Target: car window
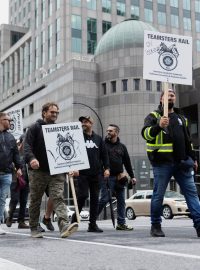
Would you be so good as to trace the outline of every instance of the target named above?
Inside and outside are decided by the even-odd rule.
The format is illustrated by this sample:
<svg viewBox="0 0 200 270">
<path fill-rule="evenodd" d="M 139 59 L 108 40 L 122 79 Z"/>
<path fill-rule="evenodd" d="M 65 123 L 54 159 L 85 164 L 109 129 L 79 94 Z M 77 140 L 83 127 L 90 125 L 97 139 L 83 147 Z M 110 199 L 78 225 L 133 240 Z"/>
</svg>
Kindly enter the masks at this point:
<svg viewBox="0 0 200 270">
<path fill-rule="evenodd" d="M 146 195 L 146 199 L 151 199 L 152 197 L 152 192 L 147 192 Z"/>
<path fill-rule="evenodd" d="M 136 194 L 135 194 L 133 199 L 144 199 L 144 193 L 138 193 Z"/>
<path fill-rule="evenodd" d="M 163 197 L 168 198 L 175 198 L 184 199 L 184 196 L 181 194 L 177 192 L 173 191 L 166 191 L 165 194 L 165 196 Z"/>
</svg>

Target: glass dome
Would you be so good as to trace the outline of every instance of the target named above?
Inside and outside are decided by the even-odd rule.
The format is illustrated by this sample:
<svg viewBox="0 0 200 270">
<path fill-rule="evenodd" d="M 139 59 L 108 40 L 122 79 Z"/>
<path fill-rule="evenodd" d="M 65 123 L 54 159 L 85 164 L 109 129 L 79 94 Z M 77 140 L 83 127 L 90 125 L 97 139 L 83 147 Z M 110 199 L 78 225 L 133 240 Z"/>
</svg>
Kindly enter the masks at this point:
<svg viewBox="0 0 200 270">
<path fill-rule="evenodd" d="M 132 19 L 128 19 L 114 26 L 105 33 L 100 40 L 98 44 L 95 52 L 95 56 L 99 55 L 106 52 L 121 49 L 135 47 L 143 47 L 144 39 L 144 30 L 154 31 L 158 31 L 155 28 L 147 23 L 137 20 Z"/>
</svg>

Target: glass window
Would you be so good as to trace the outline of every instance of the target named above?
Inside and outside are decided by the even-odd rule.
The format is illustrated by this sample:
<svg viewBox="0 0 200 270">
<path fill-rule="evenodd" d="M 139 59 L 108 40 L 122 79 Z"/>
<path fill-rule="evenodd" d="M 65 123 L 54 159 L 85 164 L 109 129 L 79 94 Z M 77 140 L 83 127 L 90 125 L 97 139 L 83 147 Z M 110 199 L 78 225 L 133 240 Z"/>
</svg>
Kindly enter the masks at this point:
<svg viewBox="0 0 200 270">
<path fill-rule="evenodd" d="M 140 91 L 140 79 L 135 79 L 133 80 L 134 86 L 134 90 L 138 91 L 139 89 Z"/>
<path fill-rule="evenodd" d="M 161 92 L 162 90 L 162 83 L 159 81 L 157 81 L 157 92 Z"/>
<path fill-rule="evenodd" d="M 149 9 L 146 9 L 145 7 L 144 11 L 145 21 L 149 22 L 153 22 L 153 11 Z"/>
<path fill-rule="evenodd" d="M 161 25 L 166 25 L 166 13 L 162 12 L 158 12 L 158 23 Z"/>
<path fill-rule="evenodd" d="M 183 22 L 184 30 L 191 30 L 191 19 L 189 18 L 183 18 Z"/>
<path fill-rule="evenodd" d="M 102 33 L 104 34 L 105 33 L 111 28 L 112 24 L 111 22 L 107 21 L 102 21 Z"/>
<path fill-rule="evenodd" d="M 33 103 L 29 105 L 29 115 L 30 115 L 34 113 L 34 104 Z"/>
<path fill-rule="evenodd" d="M 72 15 L 71 20 L 71 26 L 73 29 L 77 29 L 81 30 L 81 16 L 77 15 Z"/>
<path fill-rule="evenodd" d="M 200 52 L 200 40 L 197 40 L 196 43 L 197 51 Z"/>
<path fill-rule="evenodd" d="M 52 25 L 49 25 L 48 28 L 48 60 L 52 60 L 53 54 L 51 53 L 53 53 L 52 38 L 53 31 L 52 30 Z"/>
<path fill-rule="evenodd" d="M 92 18 L 88 18 L 87 21 L 87 53 L 92 54 L 94 54 L 96 48 L 97 42 L 97 24 L 96 19 Z"/>
<path fill-rule="evenodd" d="M 111 0 L 102 0 L 102 12 L 109 13 L 111 13 Z"/>
<path fill-rule="evenodd" d="M 179 28 L 179 17 L 176 15 L 171 14 L 171 26 L 177 28 Z"/>
<path fill-rule="evenodd" d="M 48 17 L 52 16 L 52 1 L 50 0 L 48 0 Z"/>
<path fill-rule="evenodd" d="M 128 79 L 123 79 L 122 82 L 122 91 L 124 92 L 128 91 Z"/>
<path fill-rule="evenodd" d="M 42 24 L 45 20 L 45 4 L 43 1 L 41 4 L 41 22 Z"/>
<path fill-rule="evenodd" d="M 134 5 L 139 6 L 139 0 L 131 0 L 131 4 Z"/>
<path fill-rule="evenodd" d="M 178 7 L 178 0 L 170 0 L 170 6 L 174 7 Z"/>
<path fill-rule="evenodd" d="M 87 8 L 89 9 L 96 10 L 96 0 L 87 0 Z"/>
<path fill-rule="evenodd" d="M 117 15 L 124 16 L 125 16 L 126 12 L 124 11 L 126 10 L 125 3 L 117 2 Z"/>
<path fill-rule="evenodd" d="M 61 0 L 56 0 L 56 10 L 60 9 L 60 3 L 61 5 L 60 1 Z"/>
<path fill-rule="evenodd" d="M 162 4 L 166 4 L 166 0 L 157 0 L 157 3 Z"/>
<path fill-rule="evenodd" d="M 146 90 L 148 91 L 152 91 L 152 82 L 150 80 L 146 80 Z"/>
<path fill-rule="evenodd" d="M 195 0 L 195 11 L 200 13 L 200 1 L 199 0 Z"/>
<path fill-rule="evenodd" d="M 112 93 L 116 93 L 116 81 L 111 81 L 111 91 Z"/>
<path fill-rule="evenodd" d="M 61 40 L 60 33 L 61 29 L 60 22 L 60 18 L 59 18 L 57 19 L 56 20 L 56 36 L 55 34 L 56 42 L 56 55 L 59 55 L 61 50 Z"/>
<path fill-rule="evenodd" d="M 190 0 L 183 0 L 183 9 L 190 10 Z"/>
<path fill-rule="evenodd" d="M 71 0 L 71 4 L 72 6 L 76 6 L 80 7 L 81 5 L 81 0 Z"/>
<path fill-rule="evenodd" d="M 107 92 L 106 89 L 107 91 L 106 87 L 106 83 L 103 83 L 102 85 L 102 89 L 103 95 L 106 95 Z"/>
<path fill-rule="evenodd" d="M 77 15 L 72 15 L 71 20 L 71 33 L 72 39 L 71 43 L 72 51 L 73 52 L 81 53 L 82 49 L 82 25 L 81 16 Z"/>
<path fill-rule="evenodd" d="M 200 21 L 198 20 L 195 21 L 196 28 L 196 32 L 200 32 Z"/>
<path fill-rule="evenodd" d="M 144 5 L 145 8 L 153 10 L 153 3 L 150 1 L 146 1 L 145 0 Z"/>
<path fill-rule="evenodd" d="M 135 6 L 131 5 L 131 18 L 135 19 L 139 19 L 139 6 Z"/>
<path fill-rule="evenodd" d="M 144 194 L 145 196 L 144 192 L 140 193 L 138 191 L 138 193 L 134 195 L 134 199 L 144 199 Z"/>
</svg>

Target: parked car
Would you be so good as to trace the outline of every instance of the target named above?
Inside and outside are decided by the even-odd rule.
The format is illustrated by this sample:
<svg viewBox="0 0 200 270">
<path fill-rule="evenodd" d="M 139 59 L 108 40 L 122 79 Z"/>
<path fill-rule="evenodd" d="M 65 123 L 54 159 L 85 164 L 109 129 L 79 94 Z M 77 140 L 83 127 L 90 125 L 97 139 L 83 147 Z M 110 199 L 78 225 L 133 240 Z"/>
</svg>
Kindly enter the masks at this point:
<svg viewBox="0 0 200 270">
<path fill-rule="evenodd" d="M 139 191 L 126 200 L 126 217 L 131 220 L 135 219 L 138 216 L 150 216 L 150 209 L 151 199 L 153 192 L 152 190 L 141 190 L 143 191 Z M 190 214 L 184 196 L 177 192 L 171 191 L 166 191 L 164 198 L 163 204 L 162 215 L 165 219 L 171 219 L 175 216 L 180 215 L 185 215 L 189 216 Z"/>
<path fill-rule="evenodd" d="M 10 198 L 7 198 L 6 201 L 4 213 L 3 220 L 2 222 L 5 223 L 7 218 L 9 214 L 9 208 Z M 18 217 L 19 209 L 19 202 L 14 213 L 13 218 L 13 222 L 17 221 Z M 25 217 L 25 220 L 29 220 L 29 209 L 28 211 L 29 206 L 27 202 Z"/>
<path fill-rule="evenodd" d="M 89 213 L 88 211 L 83 209 L 80 213 L 80 219 L 81 221 L 88 220 L 89 220 Z M 69 207 L 67 205 L 67 211 L 69 219 L 71 220 L 73 213 L 74 215 L 75 209 L 73 206 Z M 53 221 L 57 221 L 57 216 L 55 212 L 53 216 Z"/>
</svg>

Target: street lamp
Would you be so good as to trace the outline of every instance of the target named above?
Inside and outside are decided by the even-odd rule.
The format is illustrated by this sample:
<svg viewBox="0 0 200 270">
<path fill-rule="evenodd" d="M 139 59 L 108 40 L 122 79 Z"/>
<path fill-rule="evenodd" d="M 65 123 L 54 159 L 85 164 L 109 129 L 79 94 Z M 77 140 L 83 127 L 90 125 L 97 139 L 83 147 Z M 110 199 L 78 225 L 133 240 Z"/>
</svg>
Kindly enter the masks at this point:
<svg viewBox="0 0 200 270">
<path fill-rule="evenodd" d="M 101 120 L 99 116 L 95 110 L 89 106 L 83 103 L 77 102 L 73 102 L 72 104 L 85 106 L 86 107 L 90 109 L 90 111 L 91 109 L 93 113 L 94 111 L 94 113 L 97 117 L 99 121 L 101 127 L 102 135 L 102 139 L 103 137 L 103 126 Z"/>
</svg>

